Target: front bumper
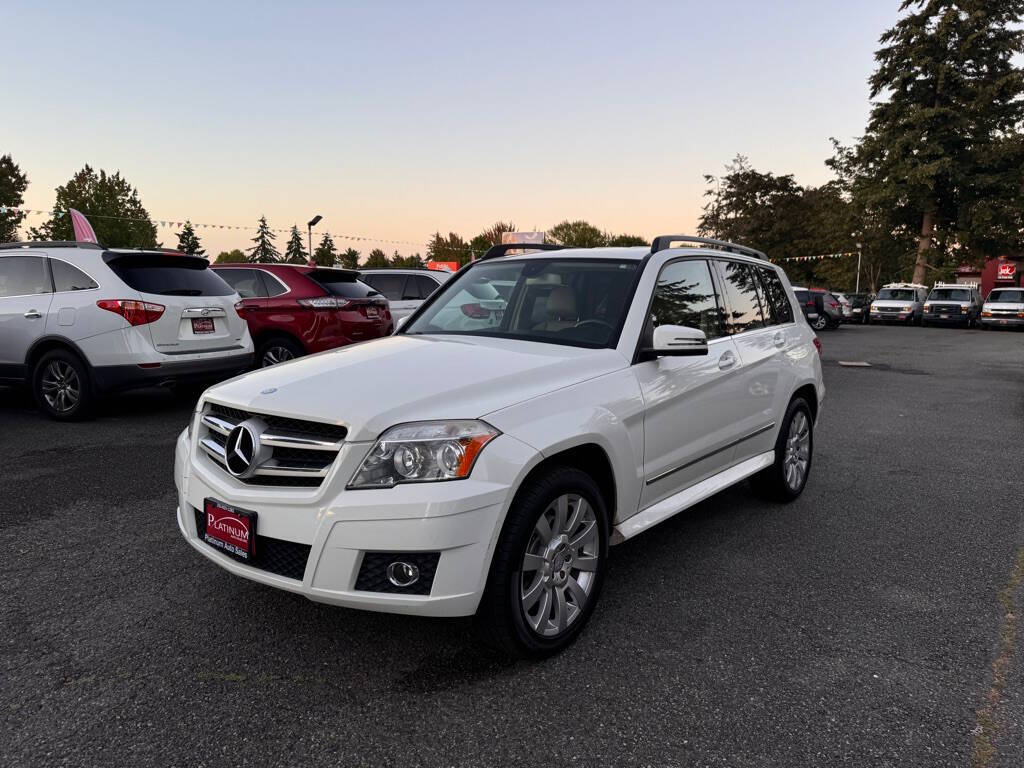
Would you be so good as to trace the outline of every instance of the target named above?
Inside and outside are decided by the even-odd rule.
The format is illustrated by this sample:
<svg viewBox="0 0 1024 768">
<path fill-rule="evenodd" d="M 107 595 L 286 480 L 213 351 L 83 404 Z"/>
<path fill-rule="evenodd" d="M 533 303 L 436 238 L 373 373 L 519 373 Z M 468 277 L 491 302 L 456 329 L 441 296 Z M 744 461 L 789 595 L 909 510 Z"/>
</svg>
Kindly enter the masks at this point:
<svg viewBox="0 0 1024 768">
<path fill-rule="evenodd" d="M 343 488 L 371 446 L 367 443 L 346 444 L 320 489 L 246 486 L 216 467 L 202 452 L 193 457 L 191 441 L 182 433 L 176 446 L 175 479 L 178 490 L 177 522 L 183 536 L 195 550 L 232 574 L 306 596 L 310 600 L 353 608 L 428 616 L 466 616 L 475 613 L 486 582 L 491 556 L 515 487 L 537 452 L 509 435 L 500 435 L 482 452 L 470 478 L 457 481 L 403 485 L 388 489 L 350 490 Z M 244 563 L 210 546 L 198 536 L 195 509 L 202 510 L 206 497 L 258 513 L 256 548 L 263 536 L 310 547 L 301 578 L 288 578 Z M 355 589 L 365 554 L 374 552 L 440 553 L 429 595 L 396 594 Z"/>
<path fill-rule="evenodd" d="M 954 325 L 967 325 L 972 316 L 968 314 L 958 312 L 954 313 L 953 312 L 945 313 L 929 312 L 923 314 L 922 319 L 929 324 Z"/>
<path fill-rule="evenodd" d="M 243 353 L 214 357 L 209 359 L 180 362 L 164 362 L 152 364 L 156 367 L 142 367 L 136 364 L 130 365 L 96 366 L 90 371 L 98 391 L 108 392 L 153 386 L 161 386 L 174 383 L 211 383 L 226 379 L 249 370 L 253 362 L 253 354 L 250 350 Z"/>
<path fill-rule="evenodd" d="M 1024 318 L 1000 316 L 986 317 L 983 316 L 978 319 L 983 325 L 995 327 L 1020 327 L 1024 326 Z"/>
<path fill-rule="evenodd" d="M 869 318 L 871 322 L 899 322 L 906 323 L 912 321 L 914 316 L 914 312 L 884 312 L 870 311 Z"/>
</svg>

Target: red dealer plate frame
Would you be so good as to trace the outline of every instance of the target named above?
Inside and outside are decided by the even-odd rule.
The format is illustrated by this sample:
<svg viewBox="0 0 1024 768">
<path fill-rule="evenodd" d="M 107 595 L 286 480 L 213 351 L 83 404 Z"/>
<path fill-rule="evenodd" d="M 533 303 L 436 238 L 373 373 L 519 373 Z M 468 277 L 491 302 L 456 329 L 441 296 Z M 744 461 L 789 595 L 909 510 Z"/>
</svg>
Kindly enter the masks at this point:
<svg viewBox="0 0 1024 768">
<path fill-rule="evenodd" d="M 257 522 L 257 512 L 235 508 L 211 498 L 205 498 L 204 503 L 204 512 L 205 524 L 202 538 L 206 543 L 235 558 L 244 562 L 251 562 L 255 555 L 255 546 Z"/>
<path fill-rule="evenodd" d="M 197 335 L 202 334 L 215 333 L 215 324 L 213 318 L 193 318 L 191 319 L 193 333 Z"/>
</svg>

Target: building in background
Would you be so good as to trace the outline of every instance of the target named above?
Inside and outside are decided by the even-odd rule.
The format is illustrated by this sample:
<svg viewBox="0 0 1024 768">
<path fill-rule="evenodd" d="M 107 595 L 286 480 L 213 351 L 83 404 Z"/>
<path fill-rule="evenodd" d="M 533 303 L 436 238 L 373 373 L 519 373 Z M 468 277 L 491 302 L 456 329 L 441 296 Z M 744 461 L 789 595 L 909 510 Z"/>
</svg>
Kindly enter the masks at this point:
<svg viewBox="0 0 1024 768">
<path fill-rule="evenodd" d="M 982 296 L 986 298 L 993 288 L 1018 287 L 1022 285 L 1021 281 L 1024 274 L 1024 256 L 1002 256 L 988 260 L 982 267 L 963 265 L 956 270 L 957 283 L 980 283 Z"/>
</svg>

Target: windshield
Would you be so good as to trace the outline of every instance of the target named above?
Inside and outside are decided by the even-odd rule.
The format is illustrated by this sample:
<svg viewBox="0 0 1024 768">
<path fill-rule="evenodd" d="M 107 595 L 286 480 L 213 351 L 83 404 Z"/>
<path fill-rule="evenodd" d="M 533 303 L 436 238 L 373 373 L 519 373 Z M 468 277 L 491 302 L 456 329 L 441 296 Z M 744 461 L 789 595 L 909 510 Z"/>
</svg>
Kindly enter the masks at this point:
<svg viewBox="0 0 1024 768">
<path fill-rule="evenodd" d="M 404 334 L 454 334 L 508 338 L 597 348 L 614 346 L 629 305 L 638 264 L 634 261 L 574 259 L 529 259 L 478 264 L 442 287 L 439 294 L 423 313 L 410 322 Z"/>
<path fill-rule="evenodd" d="M 1010 289 L 998 289 L 993 291 L 989 294 L 988 301 L 991 302 L 1024 303 L 1024 290 Z"/>
<path fill-rule="evenodd" d="M 934 289 L 929 296 L 929 301 L 970 301 L 970 291 L 966 289 Z"/>
<path fill-rule="evenodd" d="M 879 300 L 916 301 L 914 289 L 884 289 L 879 290 L 877 297 L 875 297 Z"/>
</svg>

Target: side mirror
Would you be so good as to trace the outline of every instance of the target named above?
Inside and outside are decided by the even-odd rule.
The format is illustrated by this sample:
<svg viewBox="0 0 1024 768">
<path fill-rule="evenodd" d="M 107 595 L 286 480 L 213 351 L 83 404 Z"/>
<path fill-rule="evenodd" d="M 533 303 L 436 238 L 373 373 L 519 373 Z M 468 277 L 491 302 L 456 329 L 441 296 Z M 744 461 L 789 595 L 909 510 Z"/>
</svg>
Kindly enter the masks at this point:
<svg viewBox="0 0 1024 768">
<path fill-rule="evenodd" d="M 702 356 L 708 354 L 708 345 L 705 333 L 700 329 L 683 326 L 671 325 L 662 325 L 654 329 L 653 336 L 653 346 L 643 351 L 650 357 L 675 356 Z"/>
<path fill-rule="evenodd" d="M 409 319 L 410 315 L 406 315 L 398 319 L 395 325 L 395 330 L 396 332 L 402 328 L 406 324 Z"/>
</svg>

